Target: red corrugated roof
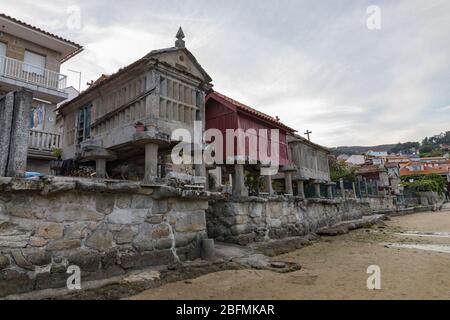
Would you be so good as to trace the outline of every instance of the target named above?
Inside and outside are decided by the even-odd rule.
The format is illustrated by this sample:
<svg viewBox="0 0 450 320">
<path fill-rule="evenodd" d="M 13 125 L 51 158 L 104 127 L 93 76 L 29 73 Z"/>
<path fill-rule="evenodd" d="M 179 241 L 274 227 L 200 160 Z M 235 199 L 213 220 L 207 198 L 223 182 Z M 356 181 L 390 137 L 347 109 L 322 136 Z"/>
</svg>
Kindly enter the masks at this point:
<svg viewBox="0 0 450 320">
<path fill-rule="evenodd" d="M 278 120 L 277 119 L 257 110 L 242 103 L 220 93 L 216 91 L 214 91 L 208 94 L 207 99 L 212 98 L 227 102 L 235 106 L 238 110 L 243 111 L 257 117 L 267 121 L 292 133 L 298 131 L 292 128 L 291 128 Z"/>
</svg>

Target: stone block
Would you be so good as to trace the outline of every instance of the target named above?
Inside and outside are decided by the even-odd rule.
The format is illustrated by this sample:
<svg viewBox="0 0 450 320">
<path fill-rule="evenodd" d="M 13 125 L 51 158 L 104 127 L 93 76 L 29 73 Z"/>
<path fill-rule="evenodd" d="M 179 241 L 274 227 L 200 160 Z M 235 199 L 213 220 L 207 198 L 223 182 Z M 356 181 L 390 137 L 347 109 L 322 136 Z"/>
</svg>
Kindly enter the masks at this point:
<svg viewBox="0 0 450 320">
<path fill-rule="evenodd" d="M 5 235 L 0 234 L 0 249 L 1 247 L 12 248 L 23 248 L 27 246 L 30 237 L 30 233 L 21 233 L 17 234 Z"/>
<path fill-rule="evenodd" d="M 135 226 L 124 225 L 121 228 L 116 234 L 115 236 L 115 240 L 117 244 L 122 244 L 131 243 L 138 232 L 138 228 Z"/>
<path fill-rule="evenodd" d="M 76 223 L 71 223 L 65 226 L 64 229 L 64 238 L 67 239 L 81 239 L 87 237 L 88 233 L 89 233 L 87 223 L 83 222 L 74 222 Z"/>
<path fill-rule="evenodd" d="M 152 214 L 162 214 L 167 212 L 168 210 L 168 201 L 166 200 L 155 200 L 153 201 Z"/>
<path fill-rule="evenodd" d="M 17 266 L 18 266 L 21 268 L 28 270 L 34 270 L 34 266 L 25 258 L 21 250 L 19 249 L 13 249 L 15 250 L 11 250 L 11 255 L 13 258 Z"/>
<path fill-rule="evenodd" d="M 153 214 L 145 220 L 147 222 L 151 224 L 159 224 L 163 222 L 164 220 L 164 215 L 162 214 Z"/>
<path fill-rule="evenodd" d="M 31 236 L 30 239 L 29 244 L 34 247 L 42 247 L 46 245 L 49 241 L 49 240 L 39 237 Z"/>
<path fill-rule="evenodd" d="M 108 194 L 101 194 L 96 196 L 96 211 L 97 211 L 104 214 L 109 214 L 113 211 L 115 203 L 115 199 L 114 195 Z"/>
<path fill-rule="evenodd" d="M 181 212 L 176 214 L 177 218 L 175 226 L 175 230 L 178 232 L 190 232 L 201 231 L 206 229 L 206 225 L 205 212 L 203 211 L 194 211 L 192 212 Z"/>
<path fill-rule="evenodd" d="M 69 265 L 76 265 L 80 267 L 81 273 L 86 272 L 94 272 L 100 270 L 100 263 L 101 257 L 99 253 L 92 251 L 84 249 L 79 249 L 71 253 L 68 257 Z"/>
<path fill-rule="evenodd" d="M 0 297 L 2 297 L 13 294 L 17 294 L 27 292 L 33 290 L 33 280 L 25 273 L 10 269 L 6 269 L 1 271 L 0 272 Z"/>
<path fill-rule="evenodd" d="M 104 250 L 109 249 L 112 247 L 113 243 L 113 235 L 108 229 L 106 224 L 103 224 L 96 229 L 87 239 L 85 243 L 85 245 L 91 248 L 98 250 Z"/>
<path fill-rule="evenodd" d="M 174 237 L 175 237 L 175 244 L 176 248 L 183 247 L 184 247 L 197 240 L 197 233 L 191 232 L 193 233 L 176 233 Z"/>
<path fill-rule="evenodd" d="M 153 250 L 154 246 L 153 235 L 152 236 L 153 230 L 153 226 L 149 224 L 145 223 L 139 226 L 139 233 L 135 238 L 133 242 L 133 246 L 140 252 L 145 251 L 149 251 Z"/>
<path fill-rule="evenodd" d="M 158 225 L 154 227 L 152 231 L 152 238 L 155 239 L 163 238 L 168 237 L 170 233 L 170 229 L 168 225 Z"/>
<path fill-rule="evenodd" d="M 145 209 L 118 209 L 116 208 L 108 217 L 108 221 L 113 224 L 140 224 L 144 222 L 146 217 L 147 217 L 147 210 Z"/>
<path fill-rule="evenodd" d="M 10 260 L 8 256 L 4 255 L 0 255 L 0 270 L 2 270 L 8 267 L 9 267 L 10 263 Z"/>
<path fill-rule="evenodd" d="M 175 260 L 173 254 L 171 250 L 161 250 L 157 251 L 154 251 L 142 253 L 141 254 L 137 253 L 131 253 L 123 254 L 120 259 L 122 267 L 126 269 L 135 268 L 140 268 L 153 266 L 166 265 L 171 263 Z"/>
<path fill-rule="evenodd" d="M 42 249 L 26 248 L 21 250 L 26 260 L 30 262 L 32 264 L 38 266 L 42 266 L 47 265 L 51 263 L 51 254 Z"/>
<path fill-rule="evenodd" d="M 46 220 L 53 222 L 61 222 L 68 221 L 66 222 L 75 221 L 99 221 L 104 219 L 104 215 L 100 213 L 85 206 L 80 206 L 78 203 L 78 206 L 73 205 L 67 206 L 69 205 L 62 205 L 61 207 L 57 207 L 49 208 L 46 212 Z"/>
<path fill-rule="evenodd" d="M 81 246 L 81 241 L 78 239 L 61 239 L 63 240 L 58 240 L 51 242 L 47 245 L 47 250 L 50 251 L 60 251 L 78 248 Z"/>
<path fill-rule="evenodd" d="M 168 238 L 164 238 L 156 241 L 156 249 L 160 250 L 172 248 L 172 246 L 174 242 L 172 239 Z"/>
<path fill-rule="evenodd" d="M 36 232 L 36 236 L 38 236 L 47 239 L 58 239 L 62 237 L 64 229 L 64 225 L 60 223 L 46 222 L 41 222 L 38 227 L 37 231 Z"/>
<path fill-rule="evenodd" d="M 131 199 L 132 199 L 130 195 L 118 195 L 116 198 L 115 204 L 117 208 L 122 209 L 126 209 L 131 207 Z"/>
<path fill-rule="evenodd" d="M 153 201 L 151 197 L 146 195 L 132 195 L 131 204 L 131 208 L 136 209 L 147 209 L 151 210 L 153 206 Z"/>
</svg>

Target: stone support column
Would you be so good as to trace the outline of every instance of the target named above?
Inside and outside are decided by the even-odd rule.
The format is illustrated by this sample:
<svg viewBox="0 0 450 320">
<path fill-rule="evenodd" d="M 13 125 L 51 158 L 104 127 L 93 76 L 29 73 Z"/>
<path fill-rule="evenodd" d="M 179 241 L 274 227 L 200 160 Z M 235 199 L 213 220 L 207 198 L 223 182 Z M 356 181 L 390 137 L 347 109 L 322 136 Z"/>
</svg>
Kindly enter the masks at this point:
<svg viewBox="0 0 450 320">
<path fill-rule="evenodd" d="M 247 197 L 248 195 L 248 190 L 245 185 L 244 166 L 243 164 L 235 164 L 234 167 L 233 184 L 233 196 L 238 197 Z"/>
<path fill-rule="evenodd" d="M 305 197 L 304 180 L 297 180 L 297 196 L 303 199 L 307 198 Z"/>
<path fill-rule="evenodd" d="M 158 150 L 158 145 L 154 143 L 147 143 L 145 146 L 145 167 L 144 178 L 143 182 L 146 183 L 152 183 L 157 178 Z"/>
<path fill-rule="evenodd" d="M 11 130 L 11 135 L 9 151 L 9 155 L 6 175 L 10 177 L 24 177 L 26 171 L 29 139 L 30 117 L 31 107 L 33 95 L 32 91 L 26 90 L 22 90 L 14 94 L 14 109 Z"/>
<path fill-rule="evenodd" d="M 344 182 L 342 178 L 339 180 L 339 184 L 342 198 L 345 199 L 345 193 Z"/>
<path fill-rule="evenodd" d="M 285 173 L 284 171 L 285 185 L 285 194 L 289 195 L 293 195 L 292 175 L 292 171 L 286 171 Z"/>
<path fill-rule="evenodd" d="M 265 191 L 270 195 L 274 195 L 274 192 L 272 184 L 272 176 L 270 175 L 266 175 L 265 178 L 265 185 L 266 189 Z"/>
<path fill-rule="evenodd" d="M 96 159 L 96 177 L 99 178 L 105 178 L 106 176 L 106 159 Z"/>
<path fill-rule="evenodd" d="M 315 198 L 320 198 L 321 196 L 320 183 L 316 182 L 314 182 Z"/>
<path fill-rule="evenodd" d="M 14 105 L 14 93 L 10 92 L 0 99 L 0 176 L 5 176 L 7 167 L 9 153 L 11 133 L 11 126 L 13 117 Z"/>
<path fill-rule="evenodd" d="M 333 195 L 332 188 L 333 185 L 329 183 L 328 185 L 327 183 L 327 198 L 332 199 L 333 199 Z"/>
</svg>

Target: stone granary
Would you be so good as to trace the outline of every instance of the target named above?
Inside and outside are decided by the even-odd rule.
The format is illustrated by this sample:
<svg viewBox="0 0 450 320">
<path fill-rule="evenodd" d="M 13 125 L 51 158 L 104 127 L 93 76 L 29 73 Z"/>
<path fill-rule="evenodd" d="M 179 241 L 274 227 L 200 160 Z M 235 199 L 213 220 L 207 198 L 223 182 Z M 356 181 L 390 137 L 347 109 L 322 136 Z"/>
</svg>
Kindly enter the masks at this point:
<svg viewBox="0 0 450 320">
<path fill-rule="evenodd" d="M 286 178 L 286 183 L 285 194 L 292 194 L 292 184 L 289 179 L 291 174 L 290 160 L 288 156 L 288 147 L 286 138 L 288 134 L 293 134 L 295 130 L 285 125 L 277 119 L 272 117 L 220 93 L 216 92 L 212 92 L 207 96 L 206 103 L 206 129 L 217 129 L 222 133 L 224 150 L 226 150 L 228 136 L 226 135 L 226 131 L 230 129 L 235 130 L 244 130 L 247 142 L 244 141 L 245 146 L 241 150 L 237 147 L 238 139 L 233 136 L 235 145 L 232 156 L 223 152 L 223 162 L 221 166 L 221 172 L 232 174 L 232 181 L 233 195 L 239 197 L 245 197 L 250 194 L 245 183 L 245 172 L 254 172 L 258 177 L 265 165 L 262 165 L 259 152 L 253 155 L 251 151 L 259 151 L 260 145 L 259 146 L 260 139 L 267 139 L 267 154 L 270 154 L 270 145 L 274 143 L 278 145 L 279 155 L 278 164 L 281 171 L 283 171 Z M 272 175 L 265 175 L 265 192 L 270 195 L 274 194 L 272 183 Z M 269 130 L 276 129 L 279 131 L 278 141 L 272 141 L 272 137 Z M 250 142 L 253 138 L 254 150 L 250 150 Z M 261 130 L 267 130 L 267 134 L 261 136 Z M 228 158 L 233 157 L 232 161 Z"/>
<path fill-rule="evenodd" d="M 95 164 L 97 177 L 113 177 L 115 172 L 126 173 L 128 178 L 135 177 L 148 183 L 154 183 L 156 178 L 164 178 L 168 171 L 183 171 L 191 175 L 206 176 L 204 164 L 183 168 L 172 166 L 170 154 L 172 147 L 179 142 L 170 140 L 172 131 L 178 128 L 187 129 L 192 135 L 194 128 L 194 121 L 203 121 L 205 113 L 205 95 L 212 87 L 211 78 L 197 61 L 193 54 L 185 46 L 183 30 L 180 28 L 176 36 L 177 40 L 174 47 L 152 51 L 140 59 L 109 76 L 104 75 L 90 85 L 90 87 L 73 100 L 60 106 L 58 110 L 64 120 L 63 139 L 63 159 Z"/>
<path fill-rule="evenodd" d="M 16 102 L 22 107 L 14 107 L 10 119 L 3 117 L 0 126 L 4 129 L 8 126 L 16 127 L 18 133 L 23 137 L 10 143 L 19 149 L 24 149 L 25 159 L 17 159 L 22 165 L 16 168 L 19 175 L 27 171 L 37 171 L 48 174 L 51 172 L 50 163 L 52 159 L 56 159 L 52 154 L 52 148 L 60 148 L 60 137 L 55 114 L 56 105 L 69 97 L 64 90 L 66 86 L 66 76 L 59 73 L 61 64 L 82 51 L 82 47 L 75 43 L 11 17 L 0 13 L 0 97 L 10 93 L 10 98 L 6 99 L 11 103 L 13 92 L 27 90 L 15 96 L 22 102 Z M 9 114 L 6 110 L 8 103 L 3 103 L 0 112 L 3 116 Z M 3 146 L 3 154 L 5 154 L 5 146 Z M 18 145 L 19 140 L 24 145 Z"/>
<path fill-rule="evenodd" d="M 298 197 L 305 198 L 305 184 L 314 186 L 314 197 L 321 198 L 321 185 L 326 185 L 327 197 L 332 198 L 332 188 L 333 184 L 330 178 L 330 172 L 328 160 L 328 156 L 331 152 L 326 148 L 297 135 L 289 135 L 287 139 L 289 147 L 289 157 L 294 165 L 292 175 L 292 180 L 296 182 L 296 193 Z"/>
</svg>

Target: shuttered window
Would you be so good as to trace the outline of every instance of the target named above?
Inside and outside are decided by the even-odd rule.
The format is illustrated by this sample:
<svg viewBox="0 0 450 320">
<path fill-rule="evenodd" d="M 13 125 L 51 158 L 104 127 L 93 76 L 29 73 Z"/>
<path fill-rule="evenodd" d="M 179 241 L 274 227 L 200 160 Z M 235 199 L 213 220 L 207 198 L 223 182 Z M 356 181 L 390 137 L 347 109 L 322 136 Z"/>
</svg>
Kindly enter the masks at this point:
<svg viewBox="0 0 450 320">
<path fill-rule="evenodd" d="M 24 60 L 24 61 L 27 65 L 24 68 L 26 72 L 32 73 L 43 76 L 46 63 L 46 57 L 29 51 L 25 51 Z"/>
</svg>

